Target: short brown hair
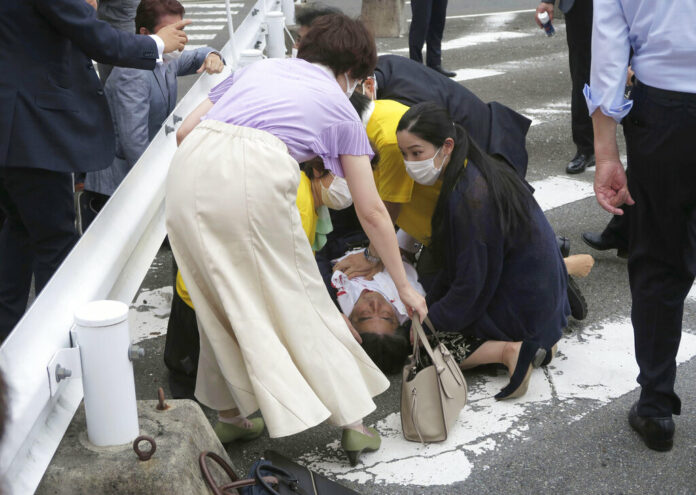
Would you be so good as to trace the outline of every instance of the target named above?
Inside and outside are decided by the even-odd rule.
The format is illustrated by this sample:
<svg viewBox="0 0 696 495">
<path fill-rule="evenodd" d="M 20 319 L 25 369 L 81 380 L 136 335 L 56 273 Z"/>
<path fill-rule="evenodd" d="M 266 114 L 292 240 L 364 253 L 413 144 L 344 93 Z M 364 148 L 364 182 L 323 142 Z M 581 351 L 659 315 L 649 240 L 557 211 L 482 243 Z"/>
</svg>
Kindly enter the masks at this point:
<svg viewBox="0 0 696 495">
<path fill-rule="evenodd" d="M 138 6 L 136 12 L 135 22 L 136 28 L 136 34 L 140 34 L 140 28 L 144 26 L 150 33 L 154 33 L 154 29 L 159 23 L 161 18 L 166 15 L 175 15 L 184 16 L 185 10 L 182 4 L 176 0 L 142 0 Z"/>
<path fill-rule="evenodd" d="M 320 63 L 331 68 L 336 75 L 347 72 L 355 79 L 363 79 L 372 74 L 377 62 L 377 54 L 374 36 L 362 21 L 337 13 L 319 17 L 313 22 L 307 34 L 301 40 L 298 50 L 298 57 L 310 62 Z"/>
</svg>

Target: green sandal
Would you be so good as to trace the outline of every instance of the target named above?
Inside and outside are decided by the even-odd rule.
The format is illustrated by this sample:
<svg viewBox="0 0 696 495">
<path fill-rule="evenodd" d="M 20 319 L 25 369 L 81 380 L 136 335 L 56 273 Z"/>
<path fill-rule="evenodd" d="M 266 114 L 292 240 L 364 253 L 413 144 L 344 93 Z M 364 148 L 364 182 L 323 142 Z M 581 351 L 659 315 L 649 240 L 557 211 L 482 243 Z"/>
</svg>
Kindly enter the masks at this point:
<svg viewBox="0 0 696 495">
<path fill-rule="evenodd" d="M 237 441 L 245 441 L 252 440 L 259 437 L 262 433 L 265 425 L 263 418 L 252 418 L 248 420 L 251 424 L 251 428 L 245 428 L 245 427 L 219 421 L 217 423 L 213 429 L 221 443 L 225 444 Z"/>
<path fill-rule="evenodd" d="M 365 451 L 369 452 L 379 450 L 381 443 L 381 439 L 378 432 L 375 428 L 368 428 L 372 436 L 362 433 L 352 429 L 344 429 L 342 434 L 341 445 L 349 460 L 352 467 L 356 465 L 362 452 Z"/>
</svg>

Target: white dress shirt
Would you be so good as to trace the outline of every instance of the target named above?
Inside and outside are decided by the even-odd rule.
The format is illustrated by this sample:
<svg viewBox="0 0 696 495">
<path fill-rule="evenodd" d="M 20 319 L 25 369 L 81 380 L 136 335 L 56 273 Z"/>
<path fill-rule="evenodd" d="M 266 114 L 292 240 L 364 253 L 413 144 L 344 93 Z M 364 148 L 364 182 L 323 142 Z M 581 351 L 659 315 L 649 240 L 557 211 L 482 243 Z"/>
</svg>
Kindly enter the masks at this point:
<svg viewBox="0 0 696 495">
<path fill-rule="evenodd" d="M 606 115 L 612 117 L 618 122 L 630 111 L 633 101 L 624 99 L 624 91 L 630 48 L 634 50 L 631 65 L 639 81 L 649 86 L 666 90 L 691 93 L 696 93 L 696 0 L 673 1 L 669 0 L 594 0 L 592 47 L 592 62 L 590 84 L 585 86 L 584 91 L 590 116 L 598 107 Z"/>
<path fill-rule="evenodd" d="M 331 283 L 337 290 L 337 299 L 342 312 L 347 316 L 351 314 L 355 304 L 364 290 L 378 292 L 394 307 L 399 323 L 402 324 L 409 319 L 407 309 L 399 297 L 398 290 L 386 269 L 374 276 L 373 280 L 368 280 L 363 277 L 356 277 L 350 280 L 342 271 L 335 271 L 332 276 Z M 407 279 L 418 293 L 425 297 L 425 292 L 418 280 L 417 272 L 408 262 L 403 261 Z M 355 253 L 355 251 L 348 253 L 337 261 Z"/>
</svg>

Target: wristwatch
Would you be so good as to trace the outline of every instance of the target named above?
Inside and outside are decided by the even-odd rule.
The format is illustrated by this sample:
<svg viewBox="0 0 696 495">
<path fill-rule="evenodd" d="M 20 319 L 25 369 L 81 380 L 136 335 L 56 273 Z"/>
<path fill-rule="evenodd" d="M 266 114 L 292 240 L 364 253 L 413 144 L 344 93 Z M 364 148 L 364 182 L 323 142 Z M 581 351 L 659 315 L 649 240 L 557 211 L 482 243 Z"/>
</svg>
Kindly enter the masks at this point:
<svg viewBox="0 0 696 495">
<path fill-rule="evenodd" d="M 369 248 L 369 246 L 362 250 L 367 261 L 373 264 L 375 264 L 381 261 L 381 260 L 378 256 L 374 256 L 370 253 Z"/>
</svg>

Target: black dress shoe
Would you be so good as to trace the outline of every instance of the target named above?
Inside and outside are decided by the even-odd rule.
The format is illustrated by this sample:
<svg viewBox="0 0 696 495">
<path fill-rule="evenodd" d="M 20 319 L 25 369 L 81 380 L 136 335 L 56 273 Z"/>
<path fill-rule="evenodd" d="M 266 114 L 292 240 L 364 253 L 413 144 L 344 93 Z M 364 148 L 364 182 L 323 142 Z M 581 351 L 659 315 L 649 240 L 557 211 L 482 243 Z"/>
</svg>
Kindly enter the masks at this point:
<svg viewBox="0 0 696 495">
<path fill-rule="evenodd" d="M 570 241 L 565 237 L 561 236 L 557 236 L 556 238 L 558 247 L 561 253 L 563 258 L 565 258 L 569 256 L 570 252 Z"/>
<path fill-rule="evenodd" d="M 629 413 L 629 423 L 632 428 L 639 433 L 644 442 L 650 449 L 658 451 L 668 451 L 672 449 L 675 426 L 674 422 L 671 416 L 667 417 L 642 417 L 637 414 L 637 401 L 632 407 Z"/>
<path fill-rule="evenodd" d="M 578 174 L 584 172 L 586 168 L 593 167 L 595 164 L 595 158 L 593 154 L 586 154 L 578 152 L 572 160 L 568 164 L 565 171 L 569 174 Z"/>
<path fill-rule="evenodd" d="M 567 294 L 572 317 L 577 320 L 582 320 L 586 318 L 588 310 L 586 301 L 579 288 L 573 278 L 569 275 L 568 279 Z"/>
<path fill-rule="evenodd" d="M 626 246 L 613 238 L 602 233 L 584 232 L 581 236 L 585 243 L 592 248 L 600 251 L 612 249 L 617 249 L 617 256 L 623 258 L 628 258 L 628 251 Z"/>
<path fill-rule="evenodd" d="M 455 72 L 444 69 L 441 65 L 437 65 L 439 66 L 431 66 L 430 68 L 434 70 L 447 77 L 451 78 L 456 76 Z"/>
</svg>

